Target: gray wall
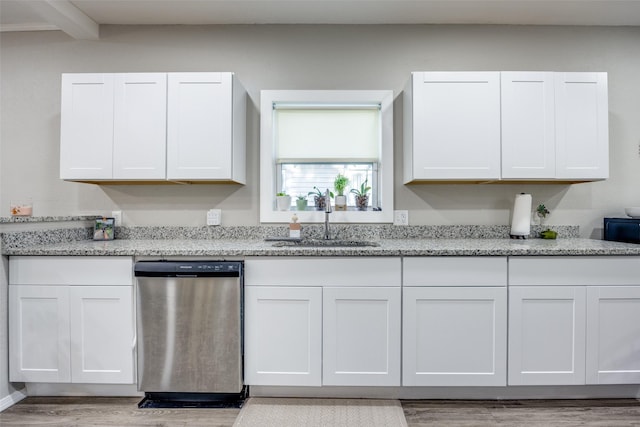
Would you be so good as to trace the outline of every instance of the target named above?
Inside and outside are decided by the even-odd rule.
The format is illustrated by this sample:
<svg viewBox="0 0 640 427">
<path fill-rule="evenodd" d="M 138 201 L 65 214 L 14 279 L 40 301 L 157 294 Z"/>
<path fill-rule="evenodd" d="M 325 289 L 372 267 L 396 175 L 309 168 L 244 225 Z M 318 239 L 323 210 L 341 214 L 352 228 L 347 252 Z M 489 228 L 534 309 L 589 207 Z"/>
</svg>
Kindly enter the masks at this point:
<svg viewBox="0 0 640 427">
<path fill-rule="evenodd" d="M 35 215 L 110 213 L 111 209 L 123 209 L 125 225 L 157 224 L 195 226 L 205 224 L 205 211 L 213 207 L 223 209 L 223 225 L 253 225 L 258 223 L 258 199 L 259 93 L 261 89 L 392 89 L 398 97 L 412 70 L 508 70 L 605 71 L 609 73 L 611 179 L 601 182 L 571 185 L 402 185 L 401 180 L 402 157 L 401 102 L 396 101 L 395 155 L 396 159 L 395 209 L 409 209 L 410 224 L 508 224 L 515 193 L 532 192 L 534 204 L 544 202 L 551 210 L 550 224 L 580 224 L 583 236 L 597 236 L 603 215 L 623 215 L 624 206 L 640 206 L 640 158 L 639 154 L 640 132 L 640 27 L 418 26 L 102 26 L 100 41 L 77 41 L 60 32 L 2 33 L 0 46 L 2 105 L 1 140 L 2 148 L 0 215 L 7 215 L 10 199 L 33 197 Z M 234 71 L 247 88 L 253 105 L 248 118 L 248 185 L 132 186 L 97 185 L 63 182 L 58 179 L 60 74 L 64 72 L 134 72 L 138 71 Z"/>
</svg>

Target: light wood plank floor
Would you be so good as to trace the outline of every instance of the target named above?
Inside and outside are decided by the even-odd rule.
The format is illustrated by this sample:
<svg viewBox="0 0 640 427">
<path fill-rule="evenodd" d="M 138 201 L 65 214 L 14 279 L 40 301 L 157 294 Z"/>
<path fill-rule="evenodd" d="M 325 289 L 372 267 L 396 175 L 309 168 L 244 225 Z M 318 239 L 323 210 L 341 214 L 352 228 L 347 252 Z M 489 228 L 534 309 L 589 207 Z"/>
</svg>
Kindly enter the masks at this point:
<svg viewBox="0 0 640 427">
<path fill-rule="evenodd" d="M 537 400 L 515 401 L 453 401 L 431 400 L 406 400 L 402 403 L 409 427 L 438 426 L 545 426 L 605 426 L 609 427 L 626 426 L 640 426 L 640 401 L 635 399 L 605 399 L 601 400 Z M 239 409 L 137 409 L 138 398 L 73 398 L 31 397 L 0 413 L 0 427 L 32 426 L 93 426 L 115 427 L 132 426 L 180 427 L 185 426 L 231 427 L 238 413 Z"/>
</svg>

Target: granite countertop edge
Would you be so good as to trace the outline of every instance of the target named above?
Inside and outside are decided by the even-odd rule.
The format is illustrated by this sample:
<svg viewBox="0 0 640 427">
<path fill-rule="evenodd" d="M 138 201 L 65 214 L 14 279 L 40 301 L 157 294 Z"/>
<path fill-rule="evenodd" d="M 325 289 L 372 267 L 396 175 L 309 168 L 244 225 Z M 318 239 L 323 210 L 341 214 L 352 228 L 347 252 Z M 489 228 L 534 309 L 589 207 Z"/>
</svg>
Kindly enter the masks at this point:
<svg viewBox="0 0 640 427">
<path fill-rule="evenodd" d="M 3 255 L 8 256 L 139 256 L 156 257 L 185 256 L 209 257 L 314 256 L 500 256 L 640 256 L 640 245 L 581 238 L 552 240 L 534 239 L 525 240 L 456 238 L 458 239 L 395 239 L 377 240 L 379 247 L 274 247 L 272 242 L 266 242 L 262 240 L 171 240 L 130 240 L 96 241 L 86 240 L 62 243 L 16 247 L 3 247 Z"/>
</svg>

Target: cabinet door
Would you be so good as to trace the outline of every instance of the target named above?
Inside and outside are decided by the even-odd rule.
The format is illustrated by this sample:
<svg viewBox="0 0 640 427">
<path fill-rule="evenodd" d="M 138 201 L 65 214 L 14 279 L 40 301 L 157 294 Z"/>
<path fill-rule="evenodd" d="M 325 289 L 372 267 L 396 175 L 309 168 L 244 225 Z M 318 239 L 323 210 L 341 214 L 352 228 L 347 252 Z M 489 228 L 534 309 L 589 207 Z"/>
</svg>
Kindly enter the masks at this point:
<svg viewBox="0 0 640 427">
<path fill-rule="evenodd" d="M 69 346 L 70 342 L 69 327 L 69 299 L 67 286 L 9 286 L 10 382 L 27 382 L 66 383 L 71 381 Z"/>
<path fill-rule="evenodd" d="M 113 170 L 113 179 L 164 179 L 166 175 L 166 108 L 167 96 L 166 73 L 125 73 L 115 75 L 114 115 Z"/>
<path fill-rule="evenodd" d="M 609 174 L 608 155 L 608 120 L 607 77 L 606 73 L 556 73 L 555 93 L 556 101 L 556 150 L 557 174 L 558 178 L 571 179 L 607 179 Z"/>
<path fill-rule="evenodd" d="M 587 287 L 587 313 L 586 382 L 590 384 L 640 384 L 640 286 L 624 286 L 618 287 L 610 286 L 596 287 Z"/>
<path fill-rule="evenodd" d="M 405 287 L 403 298 L 403 386 L 506 386 L 506 359 L 507 291 L 505 287 L 486 288 L 482 287 Z"/>
<path fill-rule="evenodd" d="M 321 386 L 322 363 L 322 289 L 318 287 L 289 287 L 245 286 L 245 367 L 244 374 L 245 384 L 258 385 Z"/>
<path fill-rule="evenodd" d="M 182 180 L 230 179 L 232 160 L 232 75 L 228 73 L 168 73 L 168 104 L 167 179 Z"/>
<path fill-rule="evenodd" d="M 62 74 L 61 101 L 60 171 L 60 178 L 71 180 L 112 179 L 112 157 L 114 105 L 114 87 L 112 74 Z"/>
<path fill-rule="evenodd" d="M 422 72 L 413 74 L 413 145 L 414 179 L 460 180 L 473 179 L 500 179 L 500 72 Z"/>
<path fill-rule="evenodd" d="M 133 366 L 134 360 L 133 345 L 134 327 L 132 301 L 132 288 L 127 286 L 70 286 L 70 291 L 71 374 L 71 380 L 75 383 L 107 383 L 130 384 L 134 383 Z"/>
<path fill-rule="evenodd" d="M 366 386 L 400 386 L 400 361 L 401 308 L 399 287 L 354 288 L 342 287 L 324 287 L 323 295 L 323 385 Z"/>
<path fill-rule="evenodd" d="M 556 174 L 555 165 L 555 157 L 554 74 L 550 72 L 501 72 L 502 137 L 502 179 L 554 179 Z"/>
<path fill-rule="evenodd" d="M 510 287 L 509 292 L 509 351 L 508 362 L 509 366 L 508 385 L 576 385 L 585 383 L 585 304 L 586 292 L 584 286 L 526 286 L 524 287 Z"/>
</svg>

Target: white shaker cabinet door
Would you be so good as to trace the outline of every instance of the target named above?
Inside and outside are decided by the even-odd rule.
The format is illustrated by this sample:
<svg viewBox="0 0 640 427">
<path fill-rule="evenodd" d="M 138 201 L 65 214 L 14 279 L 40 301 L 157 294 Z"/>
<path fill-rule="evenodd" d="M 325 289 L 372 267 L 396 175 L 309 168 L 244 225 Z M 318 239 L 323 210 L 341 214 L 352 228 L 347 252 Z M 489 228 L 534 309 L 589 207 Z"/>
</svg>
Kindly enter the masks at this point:
<svg viewBox="0 0 640 427">
<path fill-rule="evenodd" d="M 323 287 L 323 385 L 360 386 L 400 386 L 401 307 L 401 287 Z"/>
<path fill-rule="evenodd" d="M 112 179 L 112 158 L 114 103 L 114 74 L 100 74 L 85 73 L 81 74 L 62 74 L 61 101 L 60 167 L 60 178 L 71 180 L 89 180 Z"/>
<path fill-rule="evenodd" d="M 134 384 L 134 325 L 132 287 L 128 286 L 70 286 L 70 316 L 72 383 L 101 383 Z"/>
<path fill-rule="evenodd" d="M 418 180 L 445 180 L 500 179 L 500 72 L 418 72 L 412 74 L 412 110 L 404 113 L 410 115 L 411 125 L 404 130 L 411 133 L 412 147 L 404 147 L 409 149 L 407 161 L 412 161 L 412 176 L 405 177 L 405 181 Z"/>
<path fill-rule="evenodd" d="M 67 383 L 71 381 L 69 347 L 70 343 L 69 324 L 69 303 L 68 288 L 64 286 L 9 286 L 10 381 L 19 382 Z"/>
<path fill-rule="evenodd" d="M 167 179 L 185 180 L 230 179 L 232 170 L 232 73 L 168 73 L 168 112 Z"/>
<path fill-rule="evenodd" d="M 508 385 L 577 385 L 585 383 L 585 334 L 586 320 L 585 305 L 586 291 L 584 286 L 518 286 L 509 288 L 509 361 Z"/>
<path fill-rule="evenodd" d="M 247 385 L 255 385 L 321 386 L 322 372 L 322 287 L 293 287 L 245 286 L 245 363 L 244 378 Z"/>
<path fill-rule="evenodd" d="M 640 384 L 640 286 L 595 286 L 587 288 L 587 331 L 586 380 L 587 384 Z"/>
<path fill-rule="evenodd" d="M 506 287 L 405 287 L 403 298 L 403 386 L 506 386 L 506 356 L 507 292 Z"/>
<path fill-rule="evenodd" d="M 502 179 L 553 179 L 556 174 L 556 168 L 554 98 L 554 72 L 501 72 L 502 143 Z"/>
<path fill-rule="evenodd" d="M 574 73 L 556 73 L 555 93 L 556 103 L 555 115 L 556 131 L 556 154 L 557 177 L 561 179 L 605 179 L 609 177 L 608 128 L 608 104 L 607 73 L 584 73 L 576 72 Z"/>
<path fill-rule="evenodd" d="M 115 75 L 114 110 L 113 179 L 136 179 L 163 180 L 166 176 L 166 124 L 167 80 L 166 73 L 124 73 Z"/>
</svg>

